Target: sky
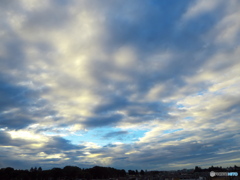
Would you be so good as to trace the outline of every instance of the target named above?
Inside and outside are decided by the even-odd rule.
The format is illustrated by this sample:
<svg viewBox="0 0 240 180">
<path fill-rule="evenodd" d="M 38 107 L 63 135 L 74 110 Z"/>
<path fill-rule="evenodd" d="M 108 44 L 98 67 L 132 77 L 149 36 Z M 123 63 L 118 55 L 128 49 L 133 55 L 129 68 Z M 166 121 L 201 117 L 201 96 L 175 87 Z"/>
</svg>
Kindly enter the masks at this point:
<svg viewBox="0 0 240 180">
<path fill-rule="evenodd" d="M 113 167 L 119 169 L 167 170 L 199 167 L 240 165 L 240 25 L 240 0 L 185 0 L 179 1 L 171 0 L 59 0 L 0 0 L 0 153 L 0 168 L 9 167 L 24 169 L 40 166 L 44 169 L 69 165 L 85 168 L 97 166 Z"/>
</svg>

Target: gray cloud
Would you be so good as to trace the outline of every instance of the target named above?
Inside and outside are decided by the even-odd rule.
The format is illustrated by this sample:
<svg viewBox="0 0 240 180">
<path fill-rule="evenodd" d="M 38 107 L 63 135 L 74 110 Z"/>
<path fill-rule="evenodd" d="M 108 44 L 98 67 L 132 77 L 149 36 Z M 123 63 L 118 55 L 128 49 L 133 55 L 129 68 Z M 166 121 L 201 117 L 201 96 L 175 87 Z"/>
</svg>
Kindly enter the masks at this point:
<svg viewBox="0 0 240 180">
<path fill-rule="evenodd" d="M 93 117 L 88 119 L 83 123 L 88 127 L 96 127 L 107 126 L 116 124 L 122 119 L 122 115 L 119 114 L 115 114 L 113 115 L 102 116 L 98 117 Z"/>
<path fill-rule="evenodd" d="M 49 142 L 44 146 L 43 151 L 47 153 L 48 154 L 60 153 L 62 151 L 72 150 L 74 149 L 78 150 L 84 148 L 84 146 L 77 146 L 72 144 L 67 140 L 63 138 L 59 137 L 54 137 L 52 138 L 51 138 Z"/>
<path fill-rule="evenodd" d="M 113 138 L 119 136 L 125 135 L 128 134 L 128 131 L 116 131 L 114 132 L 110 132 L 104 135 L 103 137 L 106 138 Z"/>
<path fill-rule="evenodd" d="M 20 1 L 15 4 L 7 1 L 0 1 L 0 14 L 3 18 L 0 24 L 0 71 L 0 148 L 2 152 L 0 167 L 10 166 L 19 167 L 26 167 L 38 162 L 46 167 L 51 167 L 57 164 L 79 164 L 83 166 L 100 165 L 114 166 L 121 168 L 146 169 L 192 167 L 196 164 L 206 166 L 214 160 L 216 164 L 228 164 L 228 162 L 240 162 L 237 156 L 239 147 L 239 92 L 239 45 L 238 41 L 240 28 L 238 21 L 239 13 L 239 3 L 235 1 L 226 2 L 160 1 L 112 1 L 57 1 L 27 4 Z M 90 137 L 97 128 L 106 128 L 107 130 Z M 137 140 L 130 143 L 123 143 L 134 136 Z M 106 141 L 105 145 L 94 143 L 100 139 Z M 78 139 L 82 144 L 71 144 Z M 24 133 L 35 138 L 24 137 Z M 140 133 L 131 134 L 133 130 Z"/>
<path fill-rule="evenodd" d="M 6 82 L 6 80 L 2 80 L 1 82 L 0 91 L 1 92 L 0 97 L 1 95 L 0 106 L 1 112 L 0 116 L 1 118 L 0 123 L 0 127 L 4 128 L 6 127 L 10 129 L 21 129 L 26 127 L 31 124 L 35 123 L 37 121 L 33 121 L 38 117 L 39 118 L 49 115 L 54 115 L 55 112 L 49 109 L 46 109 L 46 104 L 47 102 L 41 99 L 40 100 L 40 95 L 46 90 L 42 89 L 37 89 L 35 90 L 30 88 L 23 85 L 17 85 L 13 83 Z"/>
</svg>

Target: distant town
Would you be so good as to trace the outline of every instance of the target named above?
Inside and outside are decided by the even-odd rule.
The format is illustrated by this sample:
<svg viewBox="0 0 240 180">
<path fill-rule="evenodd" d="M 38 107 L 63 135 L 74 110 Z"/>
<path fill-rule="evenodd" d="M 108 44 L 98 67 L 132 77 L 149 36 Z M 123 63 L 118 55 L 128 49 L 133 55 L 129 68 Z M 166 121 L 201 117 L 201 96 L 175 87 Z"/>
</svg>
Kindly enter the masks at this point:
<svg viewBox="0 0 240 180">
<path fill-rule="evenodd" d="M 49 170 L 44 170 L 40 167 L 33 167 L 29 170 L 25 170 L 15 169 L 11 167 L 1 168 L 0 171 L 0 180 L 98 180 L 102 179 L 107 180 L 211 180 L 209 179 L 218 180 L 240 180 L 240 166 L 233 166 L 224 168 L 216 166 L 216 167 L 212 166 L 208 168 L 203 168 L 196 166 L 192 169 L 188 169 L 165 171 L 158 171 L 136 170 L 129 170 L 127 171 L 123 169 L 121 170 L 110 167 L 95 166 L 91 168 L 86 168 L 86 169 L 75 166 L 66 166 L 63 168 L 53 168 Z"/>
</svg>

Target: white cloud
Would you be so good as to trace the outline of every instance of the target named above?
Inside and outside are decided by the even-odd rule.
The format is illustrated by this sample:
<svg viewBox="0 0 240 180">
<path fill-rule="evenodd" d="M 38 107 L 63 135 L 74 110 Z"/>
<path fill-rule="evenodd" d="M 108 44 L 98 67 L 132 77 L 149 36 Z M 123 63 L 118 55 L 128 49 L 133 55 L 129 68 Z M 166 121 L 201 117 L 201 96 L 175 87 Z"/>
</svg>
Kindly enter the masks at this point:
<svg viewBox="0 0 240 180">
<path fill-rule="evenodd" d="M 198 0 L 200 1 L 196 1 L 192 2 L 191 6 L 188 8 L 187 12 L 183 15 L 182 19 L 185 21 L 191 20 L 192 19 L 196 17 L 205 13 L 211 12 L 212 11 L 218 7 L 223 1 L 219 0 L 210 0 L 212 1 L 204 0 Z"/>
<path fill-rule="evenodd" d="M 237 1 L 232 1 L 228 4 L 217 0 L 208 1 L 202 0 L 193 2 L 181 17 L 184 22 L 192 23 L 192 19 L 206 13 L 211 13 L 224 4 L 226 4 L 225 11 L 217 17 L 218 21 L 209 30 L 197 33 L 192 36 L 194 40 L 185 36 L 177 37 L 179 32 L 168 25 L 168 20 L 159 19 L 161 15 L 144 10 L 149 6 L 144 3 L 132 9 L 133 3 L 125 9 L 121 1 L 102 4 L 98 2 L 71 1 L 65 5 L 44 1 L 29 1 L 25 0 L 20 2 L 20 8 L 12 8 L 0 13 L 7 16 L 0 25 L 3 29 L 0 33 L 3 43 L 0 47 L 0 53 L 7 61 L 0 61 L 2 73 L 8 77 L 7 85 L 1 87 L 5 93 L 0 97 L 11 96 L 4 104 L 4 108 L 0 115 L 12 118 L 22 113 L 32 121 L 21 129 L 16 130 L 5 128 L 6 124 L 14 121 L 3 120 L 5 126 L 1 130 L 8 133 L 10 137 L 3 135 L 5 139 L 11 138 L 10 145 L 1 146 L 6 154 L 8 150 L 12 158 L 15 153 L 20 153 L 20 159 L 38 160 L 45 159 L 58 159 L 47 163 L 61 163 L 66 162 L 81 163 L 89 165 L 113 165 L 138 167 L 142 164 L 149 168 L 162 167 L 168 167 L 191 166 L 192 156 L 213 154 L 217 152 L 214 142 L 219 143 L 220 139 L 238 138 L 232 135 L 237 133 L 239 128 L 238 116 L 240 76 L 239 72 L 240 66 L 239 60 L 240 52 L 238 41 L 240 26 L 238 21 L 239 13 Z M 114 139 L 111 144 L 104 145 L 86 140 L 83 144 L 75 145 L 60 137 L 81 135 L 84 140 L 84 134 L 75 134 L 79 131 L 94 131 L 94 124 L 108 128 L 119 128 L 125 130 L 147 130 L 143 137 L 130 137 L 139 141 L 130 143 L 124 143 Z M 237 151 L 233 149 L 226 149 L 226 140 L 222 145 L 223 149 L 216 153 L 231 155 L 230 159 L 234 161 L 234 155 Z M 198 158 L 198 162 L 210 163 L 210 157 Z M 151 24 L 156 14 L 157 20 L 153 24 L 160 23 L 161 28 Z M 92 136 L 93 140 L 102 138 L 104 133 Z M 121 3 L 121 10 L 115 17 L 115 11 Z M 15 88 L 7 90 L 12 82 Z M 35 153 L 36 157 L 30 157 L 29 152 Z M 215 159 L 220 162 L 220 156 L 216 155 Z M 119 115 L 119 119 L 113 117 L 111 120 L 112 115 Z M 182 153 L 186 160 L 179 158 Z M 17 94 L 20 90 L 25 96 Z M 139 15 L 135 11 L 144 11 Z M 209 45 L 203 49 L 204 43 Z M 22 142 L 21 147 L 16 141 Z M 177 129 L 182 131 L 170 132 Z M 37 97 L 33 101 L 30 97 Z"/>
<path fill-rule="evenodd" d="M 20 130 L 16 131 L 17 130 L 13 131 L 8 131 L 8 132 L 11 136 L 12 139 L 21 139 L 26 140 L 31 142 L 32 141 L 40 143 L 47 142 L 48 140 L 48 138 L 42 135 L 38 134 L 36 134 L 33 132 L 25 130 Z"/>
</svg>

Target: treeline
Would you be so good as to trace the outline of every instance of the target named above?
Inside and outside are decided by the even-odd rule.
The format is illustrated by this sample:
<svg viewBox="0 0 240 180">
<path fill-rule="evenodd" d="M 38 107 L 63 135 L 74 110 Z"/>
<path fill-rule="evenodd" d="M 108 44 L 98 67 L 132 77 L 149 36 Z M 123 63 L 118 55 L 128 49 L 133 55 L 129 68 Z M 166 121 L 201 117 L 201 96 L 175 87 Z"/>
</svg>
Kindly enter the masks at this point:
<svg viewBox="0 0 240 180">
<path fill-rule="evenodd" d="M 96 166 L 92 168 L 86 169 L 82 169 L 76 166 L 66 166 L 63 168 L 54 168 L 50 170 L 42 170 L 42 168 L 41 167 L 37 168 L 32 168 L 29 170 L 17 170 L 11 167 L 4 168 L 0 169 L 0 179 L 3 180 L 50 180 L 48 179 L 56 180 L 61 179 L 70 180 L 74 180 L 78 178 L 81 179 L 107 179 L 112 178 L 125 177 L 126 175 L 126 171 L 124 170 L 119 170 L 114 168 L 108 167 L 104 167 Z"/>
<path fill-rule="evenodd" d="M 134 171 L 135 170 L 128 170 L 128 175 L 132 175 L 139 176 L 139 175 L 143 176 L 145 173 L 142 169 L 139 173 L 138 170 Z"/>
<path fill-rule="evenodd" d="M 202 169 L 201 167 L 195 166 L 194 172 L 208 172 L 212 171 L 219 172 L 232 172 L 232 171 L 236 172 L 240 171 L 240 167 L 239 167 L 235 165 L 232 167 L 228 167 L 224 168 L 217 166 L 216 167 L 212 166 L 208 168 Z"/>
</svg>

